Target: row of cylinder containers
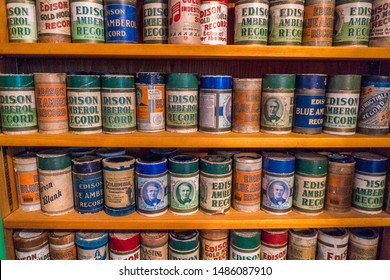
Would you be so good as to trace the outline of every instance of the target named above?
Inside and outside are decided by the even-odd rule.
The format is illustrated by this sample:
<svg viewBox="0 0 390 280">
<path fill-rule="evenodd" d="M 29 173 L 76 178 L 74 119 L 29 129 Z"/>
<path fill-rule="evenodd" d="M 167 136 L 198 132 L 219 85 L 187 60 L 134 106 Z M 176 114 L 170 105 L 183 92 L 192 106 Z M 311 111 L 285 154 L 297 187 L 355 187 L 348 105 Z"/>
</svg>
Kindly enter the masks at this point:
<svg viewBox="0 0 390 280">
<path fill-rule="evenodd" d="M 227 214 L 232 208 L 240 212 L 256 212 L 261 210 L 266 213 L 274 215 L 285 215 L 293 210 L 303 215 L 318 215 L 325 210 L 330 213 L 347 213 L 352 210 L 368 214 L 379 214 L 383 209 L 389 212 L 389 198 L 390 180 L 385 181 L 388 170 L 388 158 L 379 154 L 368 152 L 354 152 L 350 154 L 326 152 L 300 152 L 294 153 L 266 151 L 261 154 L 250 152 L 238 152 L 232 156 L 222 152 L 203 156 L 199 159 L 196 155 L 188 153 L 172 155 L 167 158 L 157 154 L 148 153 L 136 158 L 125 154 L 125 149 L 101 149 L 62 150 L 58 149 L 44 150 L 37 153 L 25 151 L 13 156 L 13 166 L 20 209 L 24 211 L 41 211 L 45 214 L 53 216 L 66 214 L 74 209 L 81 214 L 96 213 L 104 210 L 108 215 L 117 216 L 129 215 L 136 211 L 143 216 L 161 216 L 169 210 L 176 215 L 191 215 L 199 210 L 208 215 Z"/>
<path fill-rule="evenodd" d="M 207 1 L 203 0 L 143 0 L 143 7 L 137 10 L 137 0 L 7 0 L 9 42 L 44 42 L 61 43 L 65 42 L 90 43 L 136 43 L 140 42 L 154 44 L 193 44 L 226 45 L 228 41 L 228 29 L 234 29 L 234 44 L 332 46 L 365 46 L 386 47 L 390 46 L 390 22 L 388 18 L 389 4 L 386 0 L 290 0 L 240 0 L 235 3 L 234 17 L 228 13 L 228 0 Z M 137 17 L 142 18 L 142 40 L 138 39 L 138 34 Z"/>
<path fill-rule="evenodd" d="M 282 260 L 377 260 L 379 234 L 376 228 L 325 228 L 320 229 L 236 230 L 213 230 L 129 231 L 77 231 L 17 230 L 13 235 L 16 259 L 21 260 L 127 260 Z"/>
<path fill-rule="evenodd" d="M 0 74 L 0 105 L 3 133 L 8 134 L 23 134 L 37 132 L 55 134 L 69 131 L 77 134 L 104 133 L 117 134 L 128 133 L 136 131 L 153 132 L 168 131 L 178 133 L 189 133 L 199 131 L 207 133 L 225 133 L 231 131 L 241 133 L 255 133 L 260 131 L 275 134 L 284 134 L 292 132 L 307 134 L 317 134 L 322 132 L 339 135 L 352 135 L 356 132 L 371 135 L 379 135 L 388 134 L 390 121 L 390 76 L 378 76 L 307 74 L 266 74 L 261 78 L 250 79 L 216 75 L 206 75 L 198 77 L 191 73 L 182 73 L 138 72 L 135 77 L 131 75 L 115 75 L 48 73 L 22 74 Z"/>
</svg>

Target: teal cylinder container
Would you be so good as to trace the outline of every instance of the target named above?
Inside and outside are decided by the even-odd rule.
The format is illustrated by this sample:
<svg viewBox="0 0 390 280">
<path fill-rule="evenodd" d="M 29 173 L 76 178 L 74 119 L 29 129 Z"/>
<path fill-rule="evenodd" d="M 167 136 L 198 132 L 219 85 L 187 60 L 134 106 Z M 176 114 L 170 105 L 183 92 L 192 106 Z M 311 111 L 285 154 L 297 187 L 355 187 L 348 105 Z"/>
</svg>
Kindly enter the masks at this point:
<svg viewBox="0 0 390 280">
<path fill-rule="evenodd" d="M 261 114 L 261 131 L 263 132 L 275 134 L 285 134 L 291 132 L 292 128 L 292 123 L 294 99 L 295 82 L 296 76 L 295 74 L 287 74 L 283 75 L 279 74 L 268 74 L 263 76 Z"/>
<path fill-rule="evenodd" d="M 361 82 L 361 75 L 335 75 L 333 76 L 328 76 L 327 83 L 325 103 L 325 114 L 323 126 L 323 132 L 338 135 L 350 135 L 355 134 L 357 122 Z"/>
<path fill-rule="evenodd" d="M 168 179 L 170 187 L 170 209 L 173 213 L 181 215 L 189 215 L 198 211 L 199 199 L 199 160 L 197 157 L 190 155 L 176 155 L 168 159 Z"/>
<path fill-rule="evenodd" d="M 200 208 L 204 213 L 212 215 L 215 214 L 226 214 L 230 209 L 231 204 L 232 182 L 232 159 L 221 155 L 210 155 L 205 157 L 201 158 L 200 163 Z"/>
<path fill-rule="evenodd" d="M 102 128 L 104 133 L 114 134 L 118 134 L 134 132 L 136 129 L 135 89 L 134 76 L 126 75 L 103 75 L 102 77 Z"/>
<path fill-rule="evenodd" d="M 101 100 L 101 94 L 100 75 L 67 75 L 67 92 L 68 102 L 69 124 L 69 131 L 78 134 L 89 134 L 102 132 L 102 123 Z"/>
<path fill-rule="evenodd" d="M 166 95 L 166 127 L 167 131 L 185 133 L 196 132 L 198 129 L 198 81 L 195 74 L 187 73 L 172 73 L 167 76 Z"/>
<path fill-rule="evenodd" d="M 295 181 L 294 183 L 295 187 L 293 199 L 293 208 L 297 211 L 306 214 L 318 214 L 323 211 L 325 200 L 325 190 L 327 174 L 327 157 L 314 153 L 302 152 L 295 155 L 296 159 L 295 172 Z"/>
<path fill-rule="evenodd" d="M 2 125 L 2 131 L 6 134 L 25 134 L 34 133 L 38 131 L 34 85 L 34 76 L 31 74 L 0 74 L 0 105 Z"/>
</svg>

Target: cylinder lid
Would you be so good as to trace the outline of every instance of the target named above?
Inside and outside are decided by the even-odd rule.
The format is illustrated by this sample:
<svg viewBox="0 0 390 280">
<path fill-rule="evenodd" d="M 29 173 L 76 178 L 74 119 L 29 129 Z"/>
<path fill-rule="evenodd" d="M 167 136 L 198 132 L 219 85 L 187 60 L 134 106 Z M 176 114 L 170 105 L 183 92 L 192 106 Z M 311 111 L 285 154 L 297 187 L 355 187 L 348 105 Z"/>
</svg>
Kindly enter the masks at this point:
<svg viewBox="0 0 390 280">
<path fill-rule="evenodd" d="M 250 250 L 250 249 L 254 249 L 260 246 L 260 230 L 231 230 L 230 233 L 230 243 L 234 246 L 238 248 Z"/>
<path fill-rule="evenodd" d="M 44 170 L 57 170 L 64 169 L 71 166 L 71 160 L 72 160 L 70 156 L 66 150 L 56 150 L 52 149 L 50 150 L 45 150 L 38 153 L 37 154 L 38 164 L 38 168 Z"/>
<path fill-rule="evenodd" d="M 295 154 L 296 160 L 296 172 L 313 175 L 318 175 L 318 176 L 322 175 L 326 176 L 327 172 L 327 157 L 321 155 L 317 153 L 303 152 Z"/>
<path fill-rule="evenodd" d="M 62 231 L 53 231 L 48 233 L 49 241 L 50 244 L 53 245 L 65 245 L 74 243 L 75 239 L 75 234 L 74 232 Z"/>
<path fill-rule="evenodd" d="M 356 162 L 356 170 L 369 173 L 386 173 L 388 169 L 388 158 L 384 156 L 378 154 L 367 152 L 356 152 L 351 155 L 355 158 Z"/>
<path fill-rule="evenodd" d="M 264 243 L 272 245 L 282 245 L 287 244 L 288 240 L 288 230 L 286 229 L 284 230 L 262 230 L 261 235 L 261 239 L 262 243 Z"/>
<path fill-rule="evenodd" d="M 99 231 L 78 231 L 80 232 L 76 232 L 76 244 L 81 247 L 88 248 L 98 248 L 103 246 L 108 243 L 108 233 Z"/>
<path fill-rule="evenodd" d="M 148 230 L 146 231 L 142 231 L 140 235 L 141 244 L 143 244 L 149 246 L 159 246 L 168 242 L 168 231 L 152 231 Z"/>
<path fill-rule="evenodd" d="M 169 232 L 169 246 L 174 249 L 180 251 L 188 251 L 193 250 L 197 248 L 199 244 L 199 234 L 197 230 L 174 230 Z"/>
<path fill-rule="evenodd" d="M 102 88 L 121 89 L 131 89 L 135 88 L 135 80 L 134 76 L 130 75 L 103 75 L 101 78 L 102 84 Z"/>
<path fill-rule="evenodd" d="M 100 76 L 98 75 L 68 75 L 67 78 L 67 86 L 70 88 L 81 88 L 85 89 L 94 88 L 100 88 Z"/>
<path fill-rule="evenodd" d="M 137 159 L 136 162 L 136 169 L 137 173 L 142 174 L 151 175 L 155 175 L 165 173 L 167 170 L 167 158 L 156 155 L 149 155 Z"/>
<path fill-rule="evenodd" d="M 282 88 L 289 89 L 295 89 L 296 75 L 294 74 L 266 74 L 264 75 L 263 76 L 263 89 L 278 89 Z"/>
<path fill-rule="evenodd" d="M 168 163 L 168 167 L 169 171 L 174 173 L 181 174 L 189 174 L 194 173 L 199 171 L 199 159 L 196 157 L 192 155 L 186 155 L 182 154 L 184 155 L 176 155 L 169 158 Z"/>
<path fill-rule="evenodd" d="M 136 249 L 140 244 L 140 233 L 136 231 L 121 232 L 117 231 L 119 232 L 113 232 L 109 233 L 109 240 L 110 248 L 116 251 L 130 251 Z"/>
<path fill-rule="evenodd" d="M 360 91 L 361 83 L 361 76 L 359 75 L 334 75 L 332 76 L 328 76 L 327 86 L 327 90 L 329 91 L 334 90 L 349 90 Z"/>
<path fill-rule="evenodd" d="M 82 156 L 74 159 L 72 160 L 73 166 L 73 172 L 78 173 L 93 173 L 102 170 L 102 160 L 100 157 L 87 155 L 86 156 Z"/>
<path fill-rule="evenodd" d="M 208 155 L 208 156 L 201 158 L 200 165 L 200 170 L 205 173 L 218 175 L 231 173 L 232 169 L 232 159 L 222 155 Z"/>
<path fill-rule="evenodd" d="M 198 87 L 198 80 L 196 75 L 191 73 L 172 73 L 168 75 L 167 80 L 167 89 L 174 89 L 178 88 L 179 90 L 180 88 L 197 89 Z"/>
<path fill-rule="evenodd" d="M 288 153 L 271 152 L 267 152 L 263 154 L 263 169 L 269 172 L 276 173 L 293 173 L 295 170 L 295 157 Z"/>
<path fill-rule="evenodd" d="M 48 236 L 47 231 L 39 230 L 18 230 L 13 233 L 13 235 L 14 245 L 16 249 L 24 249 L 33 248 L 41 245 L 48 242 Z"/>
<path fill-rule="evenodd" d="M 211 75 L 207 75 L 205 76 L 201 76 L 200 81 L 200 88 L 203 89 L 217 89 L 221 90 L 226 89 L 232 89 L 232 76 L 220 76 L 214 75 L 216 76 Z"/>
<path fill-rule="evenodd" d="M 34 87 L 34 78 L 33 74 L 0 74 L 0 88 L 28 88 L 33 89 Z"/>
<path fill-rule="evenodd" d="M 139 84 L 157 84 L 155 85 L 161 84 L 165 85 L 165 73 L 157 72 L 137 72 L 136 75 L 136 83 Z"/>
<path fill-rule="evenodd" d="M 324 91 L 326 87 L 326 83 L 327 75 L 319 74 L 300 74 L 296 76 L 296 88 L 299 89 L 324 89 Z"/>
</svg>

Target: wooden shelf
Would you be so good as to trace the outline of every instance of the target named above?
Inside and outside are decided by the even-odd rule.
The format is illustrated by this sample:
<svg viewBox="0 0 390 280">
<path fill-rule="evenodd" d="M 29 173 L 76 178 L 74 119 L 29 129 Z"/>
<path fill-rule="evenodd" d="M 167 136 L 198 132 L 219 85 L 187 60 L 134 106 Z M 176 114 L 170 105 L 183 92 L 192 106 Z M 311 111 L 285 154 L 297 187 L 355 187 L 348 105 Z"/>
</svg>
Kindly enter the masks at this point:
<svg viewBox="0 0 390 280">
<path fill-rule="evenodd" d="M 335 227 L 367 227 L 390 226 L 390 215 L 384 212 L 374 215 L 365 214 L 352 210 L 346 213 L 330 213 L 326 211 L 318 215 L 311 216 L 297 213 L 293 211 L 286 215 L 272 215 L 259 211 L 255 213 L 242 213 L 232 209 L 225 215 L 206 215 L 200 211 L 189 216 L 183 216 L 175 215 L 169 211 L 162 216 L 154 217 L 146 217 L 137 213 L 133 213 L 127 216 L 115 217 L 107 215 L 103 211 L 95 214 L 78 214 L 74 210 L 67 214 L 59 216 L 49 216 L 45 215 L 40 211 L 30 212 L 26 213 L 19 209 L 4 219 L 4 228 L 29 228 L 52 229 L 97 229 L 124 230 L 134 229 L 138 230 L 145 229 L 232 229 L 257 228 L 261 229 L 276 228 L 312 228 Z"/>
<path fill-rule="evenodd" d="M 339 60 L 390 60 L 390 53 L 388 48 L 383 48 L 371 47 L 367 48 L 351 47 L 316 47 L 294 46 L 271 46 L 249 45 L 227 45 L 223 46 L 203 45 L 180 45 L 166 44 L 162 45 L 150 44 L 93 44 L 71 43 L 54 44 L 46 43 L 5 43 L 0 45 L 0 55 L 7 56 L 14 56 L 71 57 L 131 58 L 168 59 L 218 59 L 235 60 L 239 59 L 244 60 Z"/>
<path fill-rule="evenodd" d="M 383 136 L 373 136 L 358 134 L 347 136 L 340 136 L 325 134 L 311 135 L 307 135 L 292 133 L 285 135 L 278 135 L 262 133 L 247 134 L 243 134 L 231 132 L 222 134 L 211 134 L 198 132 L 185 134 L 165 132 L 153 133 L 136 132 L 129 134 L 125 134 L 113 135 L 101 133 L 84 135 L 70 133 L 51 135 L 38 133 L 22 135 L 12 135 L 0 134 L 0 146 L 42 146 L 65 147 L 71 146 L 90 147 L 127 147 L 150 148 L 156 147 L 197 148 L 382 148 L 390 147 L 390 134 Z"/>
</svg>

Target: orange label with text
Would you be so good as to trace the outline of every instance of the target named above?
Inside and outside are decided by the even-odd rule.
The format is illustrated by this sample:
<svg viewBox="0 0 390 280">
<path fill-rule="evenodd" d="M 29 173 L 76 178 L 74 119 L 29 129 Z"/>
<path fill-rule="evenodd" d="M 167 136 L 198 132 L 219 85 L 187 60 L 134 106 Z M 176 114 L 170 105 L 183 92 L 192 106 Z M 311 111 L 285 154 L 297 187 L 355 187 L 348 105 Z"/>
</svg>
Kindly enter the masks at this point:
<svg viewBox="0 0 390 280">
<path fill-rule="evenodd" d="M 39 121 L 48 121 L 52 122 L 61 121 L 66 121 L 68 118 L 67 104 L 66 95 L 66 84 L 36 84 L 35 88 L 37 112 L 37 116 Z"/>
<path fill-rule="evenodd" d="M 334 4 L 316 4 L 310 5 L 305 7 L 304 13 L 303 32 L 302 38 L 304 42 L 317 41 L 328 42 L 332 43 L 333 34 L 334 16 L 335 11 Z"/>
<path fill-rule="evenodd" d="M 30 172 L 19 172 L 17 176 L 19 181 L 19 183 L 20 203 L 23 205 L 27 205 L 40 203 L 39 185 L 38 182 L 38 174 L 35 170 Z"/>
<path fill-rule="evenodd" d="M 165 109 L 164 100 L 165 96 L 165 86 L 163 85 L 147 86 L 149 85 L 137 85 L 137 98 L 136 115 L 138 120 L 150 121 L 150 117 L 155 113 L 164 113 Z"/>
<path fill-rule="evenodd" d="M 238 202 L 242 204 L 253 204 L 260 203 L 261 178 L 261 170 L 252 172 L 248 171 L 243 171 L 235 170 L 233 175 L 234 181 L 234 199 Z"/>
</svg>

